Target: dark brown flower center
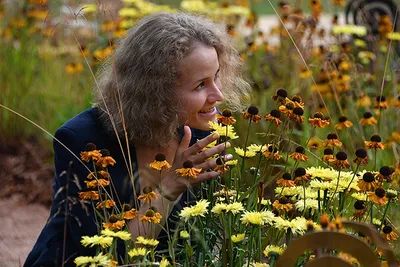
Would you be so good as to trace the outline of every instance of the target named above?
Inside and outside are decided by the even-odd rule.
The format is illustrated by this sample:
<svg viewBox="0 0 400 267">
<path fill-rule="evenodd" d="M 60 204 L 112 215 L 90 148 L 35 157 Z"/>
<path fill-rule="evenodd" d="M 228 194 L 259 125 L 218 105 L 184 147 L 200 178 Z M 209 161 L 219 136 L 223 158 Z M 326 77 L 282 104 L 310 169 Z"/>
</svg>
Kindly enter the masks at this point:
<svg viewBox="0 0 400 267">
<path fill-rule="evenodd" d="M 373 135 L 370 140 L 374 142 L 381 142 L 381 137 L 378 135 Z"/>
<path fill-rule="evenodd" d="M 363 118 L 368 119 L 372 117 L 372 113 L 370 112 L 365 112 L 363 116 Z"/>
<path fill-rule="evenodd" d="M 287 96 L 287 91 L 285 89 L 281 88 L 279 89 L 278 89 L 276 93 L 277 95 L 278 96 L 284 98 L 288 97 Z"/>
<path fill-rule="evenodd" d="M 383 188 L 377 188 L 375 191 L 375 193 L 378 197 L 383 198 L 385 196 L 386 192 Z"/>
<path fill-rule="evenodd" d="M 295 173 L 295 177 L 300 177 L 305 175 L 306 174 L 306 170 L 304 168 L 300 167 L 296 169 L 294 175 Z"/>
<path fill-rule="evenodd" d="M 166 160 L 166 158 L 165 154 L 161 153 L 159 153 L 155 156 L 155 160 L 158 161 L 162 161 Z"/>
<path fill-rule="evenodd" d="M 365 172 L 367 173 L 364 173 L 363 177 L 363 181 L 368 183 L 376 181 L 375 180 L 375 179 L 374 175 L 370 172 Z"/>
<path fill-rule="evenodd" d="M 291 180 L 291 174 L 287 172 L 288 173 L 284 173 L 282 177 L 284 180 Z"/>
<path fill-rule="evenodd" d="M 259 111 L 257 107 L 255 106 L 250 106 L 247 111 L 249 114 L 253 115 L 257 115 Z"/>
<path fill-rule="evenodd" d="M 281 114 L 281 112 L 279 110 L 275 109 L 273 110 L 271 110 L 270 114 L 271 116 L 276 118 L 280 118 Z"/>
<path fill-rule="evenodd" d="M 328 148 L 324 149 L 324 155 L 333 155 L 333 150 L 331 148 Z"/>
<path fill-rule="evenodd" d="M 365 201 L 359 200 L 357 200 L 354 204 L 354 208 L 357 210 L 361 210 L 365 209 Z"/>
<path fill-rule="evenodd" d="M 232 114 L 231 110 L 227 109 L 226 109 L 224 110 L 223 110 L 222 114 L 223 116 L 228 118 L 232 116 Z"/>
<path fill-rule="evenodd" d="M 300 107 L 297 107 L 293 109 L 293 113 L 296 115 L 301 116 L 304 114 L 304 110 Z"/>
<path fill-rule="evenodd" d="M 91 151 L 96 150 L 96 145 L 93 143 L 87 143 L 85 147 L 85 151 Z"/>
<path fill-rule="evenodd" d="M 336 154 L 336 158 L 339 160 L 346 160 L 347 158 L 347 154 L 344 152 L 339 152 Z"/>
<path fill-rule="evenodd" d="M 304 154 L 305 152 L 305 151 L 304 147 L 300 146 L 296 147 L 296 150 L 294 150 L 298 153 Z"/>
<path fill-rule="evenodd" d="M 347 117 L 345 116 L 340 116 L 339 119 L 340 124 L 341 123 L 347 121 Z"/>
<path fill-rule="evenodd" d="M 324 117 L 323 113 L 319 112 L 317 112 L 314 114 L 314 118 L 318 118 L 323 119 Z"/>
<path fill-rule="evenodd" d="M 357 149 L 355 153 L 358 158 L 365 158 L 367 157 L 367 153 L 365 149 L 361 148 L 359 149 Z"/>
<path fill-rule="evenodd" d="M 109 150 L 105 149 L 101 149 L 101 153 L 103 157 L 110 156 L 110 154 Z"/>
<path fill-rule="evenodd" d="M 188 160 L 183 163 L 183 168 L 193 168 L 193 166 L 194 166 L 192 161 Z"/>
<path fill-rule="evenodd" d="M 392 173 L 392 169 L 388 166 L 384 166 L 380 168 L 380 171 L 379 171 L 382 176 L 390 176 Z"/>
</svg>

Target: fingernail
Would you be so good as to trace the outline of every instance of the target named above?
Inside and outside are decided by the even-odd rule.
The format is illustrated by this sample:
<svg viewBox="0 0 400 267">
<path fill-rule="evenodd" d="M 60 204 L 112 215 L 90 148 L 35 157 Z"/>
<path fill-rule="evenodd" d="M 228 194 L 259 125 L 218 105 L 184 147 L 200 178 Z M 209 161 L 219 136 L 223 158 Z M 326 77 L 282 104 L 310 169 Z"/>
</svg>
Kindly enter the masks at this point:
<svg viewBox="0 0 400 267">
<path fill-rule="evenodd" d="M 218 139 L 220 136 L 218 132 L 215 132 L 212 134 L 213 138 Z"/>
<path fill-rule="evenodd" d="M 226 142 L 225 145 L 226 148 L 230 148 L 231 146 L 232 145 L 228 142 Z"/>
<path fill-rule="evenodd" d="M 232 154 L 228 154 L 225 156 L 226 160 L 232 160 L 233 159 L 233 155 Z"/>
</svg>

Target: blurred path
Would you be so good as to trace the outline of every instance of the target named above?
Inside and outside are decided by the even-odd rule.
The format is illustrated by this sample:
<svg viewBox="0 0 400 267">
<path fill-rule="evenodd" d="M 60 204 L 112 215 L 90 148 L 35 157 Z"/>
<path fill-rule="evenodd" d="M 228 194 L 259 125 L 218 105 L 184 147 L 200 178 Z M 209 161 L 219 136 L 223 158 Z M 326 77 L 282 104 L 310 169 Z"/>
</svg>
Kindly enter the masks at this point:
<svg viewBox="0 0 400 267">
<path fill-rule="evenodd" d="M 50 211 L 42 205 L 36 204 L 26 204 L 15 198 L 11 198 L 9 199 L 0 199 L 0 267 L 17 267 L 22 266 L 26 258 L 33 246 L 39 234 L 46 222 Z"/>
</svg>

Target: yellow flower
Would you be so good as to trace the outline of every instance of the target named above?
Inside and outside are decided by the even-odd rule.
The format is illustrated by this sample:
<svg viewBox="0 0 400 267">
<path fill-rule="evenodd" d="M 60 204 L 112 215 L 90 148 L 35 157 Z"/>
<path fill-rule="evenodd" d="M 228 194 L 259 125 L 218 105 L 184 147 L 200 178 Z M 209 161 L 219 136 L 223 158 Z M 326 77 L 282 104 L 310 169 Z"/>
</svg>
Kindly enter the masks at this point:
<svg viewBox="0 0 400 267">
<path fill-rule="evenodd" d="M 65 68 L 65 72 L 69 74 L 73 74 L 82 72 L 83 70 L 83 65 L 80 63 L 72 63 L 68 64 Z"/>
<path fill-rule="evenodd" d="M 233 126 L 232 125 L 224 126 L 220 125 L 216 122 L 214 122 L 210 121 L 209 124 L 210 129 L 215 131 L 216 132 L 222 137 L 222 136 L 226 136 L 230 139 L 236 139 L 240 137 L 238 136 L 237 136 Z"/>
<path fill-rule="evenodd" d="M 366 27 L 362 26 L 350 25 L 334 25 L 332 28 L 333 35 L 334 33 L 335 35 L 342 34 L 354 34 L 360 36 L 365 36 L 367 32 L 367 31 Z"/>
<path fill-rule="evenodd" d="M 282 255 L 283 251 L 284 253 L 284 248 L 280 246 L 273 245 L 269 245 L 264 249 L 263 254 L 266 256 L 264 257 L 269 257 L 271 252 L 276 254 Z"/>
<path fill-rule="evenodd" d="M 93 257 L 87 256 L 83 256 L 77 257 L 74 261 L 77 267 L 82 266 L 88 266 L 86 265 L 93 266 L 101 266 L 106 267 L 113 266 L 113 261 L 106 255 L 101 254 L 103 253 L 99 253 L 99 254 Z"/>
<path fill-rule="evenodd" d="M 113 239 L 112 237 L 104 236 L 100 236 L 96 235 L 92 237 L 87 236 L 83 236 L 81 240 L 81 244 L 86 247 L 90 246 L 91 247 L 96 246 L 94 245 L 99 245 L 103 248 L 106 248 L 111 246 Z"/>
<path fill-rule="evenodd" d="M 154 247 L 158 245 L 159 243 L 159 241 L 155 239 L 147 239 L 142 236 L 138 236 L 137 239 L 137 241 L 135 243 L 143 245 L 149 247 Z"/>
<path fill-rule="evenodd" d="M 180 230 L 180 238 L 184 239 L 188 239 L 190 236 L 190 235 L 186 230 L 182 230 L 181 232 Z"/>
<path fill-rule="evenodd" d="M 391 40 L 393 40 L 400 41 L 400 32 L 390 32 L 387 34 L 387 38 Z"/>
<path fill-rule="evenodd" d="M 105 229 L 101 231 L 101 233 L 102 235 L 112 237 L 116 237 L 126 241 L 131 239 L 131 233 L 130 233 L 126 231 L 121 231 L 115 232 L 108 229 Z"/>
<path fill-rule="evenodd" d="M 171 264 L 167 259 L 163 257 L 161 261 L 160 260 L 160 265 L 158 266 L 163 267 L 167 267 L 171 266 Z"/>
<path fill-rule="evenodd" d="M 242 157 L 250 158 L 255 156 L 256 154 L 256 152 L 252 151 L 246 151 L 246 155 L 245 152 L 242 148 L 236 147 L 234 149 L 237 154 Z"/>
<path fill-rule="evenodd" d="M 240 233 L 242 234 L 232 235 L 231 238 L 232 242 L 235 243 L 241 242 L 243 239 L 244 241 L 245 235 L 244 233 Z"/>
<path fill-rule="evenodd" d="M 190 207 L 186 207 L 181 211 L 179 216 L 185 219 L 185 221 L 188 221 L 189 218 L 197 216 L 203 216 L 207 213 L 207 209 L 210 203 L 206 200 L 202 199 L 204 200 L 197 201 L 196 204 L 196 205 Z"/>
<path fill-rule="evenodd" d="M 148 254 L 148 251 L 144 248 L 135 248 L 128 251 L 128 255 L 132 258 L 137 257 L 143 257 Z"/>
<path fill-rule="evenodd" d="M 267 150 L 267 145 L 261 145 L 253 144 L 247 147 L 247 151 L 255 152 L 256 153 L 261 152 L 261 153 Z"/>
<path fill-rule="evenodd" d="M 262 225 L 267 224 L 265 223 L 271 224 L 275 216 L 274 215 L 271 211 L 251 212 L 245 211 L 244 215 L 243 213 L 240 219 L 242 222 L 242 223 L 247 225 L 249 224 L 258 225 Z"/>
</svg>

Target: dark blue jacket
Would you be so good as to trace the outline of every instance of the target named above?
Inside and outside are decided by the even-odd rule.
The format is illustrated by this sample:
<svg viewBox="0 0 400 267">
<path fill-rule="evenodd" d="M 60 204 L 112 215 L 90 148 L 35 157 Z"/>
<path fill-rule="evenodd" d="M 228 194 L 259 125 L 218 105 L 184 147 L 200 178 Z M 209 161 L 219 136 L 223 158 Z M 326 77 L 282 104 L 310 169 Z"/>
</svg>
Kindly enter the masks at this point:
<svg viewBox="0 0 400 267">
<path fill-rule="evenodd" d="M 54 140 L 55 180 L 53 186 L 55 195 L 53 200 L 49 218 L 36 243 L 25 262 L 24 267 L 55 266 L 61 266 L 63 258 L 66 266 L 75 266 L 73 260 L 79 256 L 93 256 L 96 249 L 85 248 L 80 244 L 81 236 L 92 236 L 98 234 L 98 228 L 96 224 L 94 213 L 91 205 L 82 206 L 77 192 L 82 191 L 72 179 L 67 179 L 66 172 L 70 161 L 73 162 L 72 171 L 78 179 L 80 185 L 84 188 L 84 181 L 89 172 L 74 156 L 80 157 L 80 152 L 84 151 L 86 144 L 90 142 L 95 143 L 98 149 L 108 149 L 117 163 L 108 169 L 121 203 L 129 203 L 134 207 L 132 184 L 130 180 L 121 148 L 116 137 L 106 133 L 99 118 L 98 109 L 93 108 L 83 112 L 70 120 L 57 130 L 54 137 L 71 150 L 75 154 L 73 155 L 58 142 Z M 206 136 L 209 132 L 192 129 L 192 139 L 191 144 Z M 134 171 L 137 172 L 135 147 L 129 146 Z M 182 197 L 181 202 L 175 205 L 172 214 L 182 208 L 185 204 Z M 121 139 L 127 159 L 126 144 Z M 166 240 L 161 241 L 159 247 L 165 247 Z M 65 210 L 68 210 L 67 221 L 65 224 Z M 68 180 L 68 196 L 66 192 L 66 186 Z M 140 192 L 136 186 L 137 193 Z"/>
</svg>

